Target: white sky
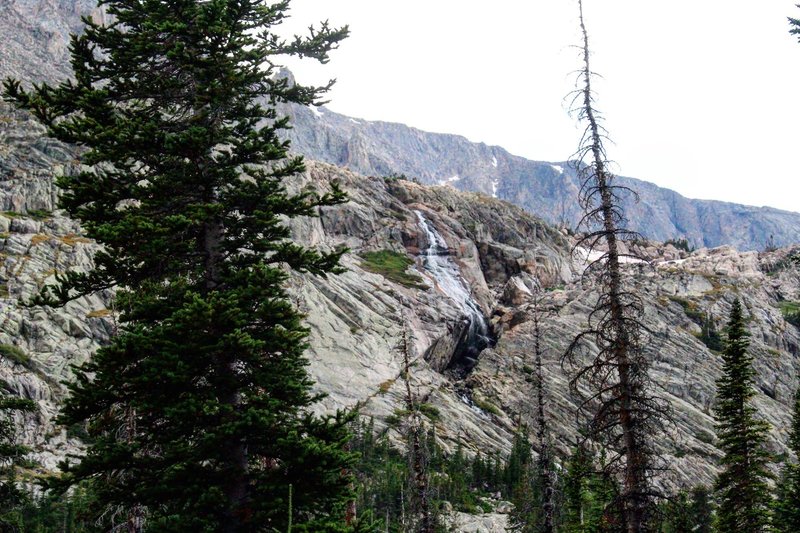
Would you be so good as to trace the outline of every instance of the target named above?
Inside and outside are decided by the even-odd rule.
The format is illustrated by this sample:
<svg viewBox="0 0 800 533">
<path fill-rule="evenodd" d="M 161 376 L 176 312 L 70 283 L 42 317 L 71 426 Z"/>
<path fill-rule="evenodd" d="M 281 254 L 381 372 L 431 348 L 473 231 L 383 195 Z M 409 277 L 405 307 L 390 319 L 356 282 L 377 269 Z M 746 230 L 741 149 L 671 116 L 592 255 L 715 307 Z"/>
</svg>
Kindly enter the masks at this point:
<svg viewBox="0 0 800 533">
<path fill-rule="evenodd" d="M 604 77 L 594 86 L 614 144 L 607 147 L 618 173 L 650 181 L 695 198 L 707 198 L 800 211 L 800 172 L 796 163 L 800 148 L 800 43 L 788 33 L 787 16 L 800 17 L 797 0 L 584 0 L 594 70 Z M 351 35 L 332 56 L 330 64 L 320 67 L 309 61 L 287 63 L 301 83 L 319 83 L 332 77 L 339 79 L 330 97 L 329 109 L 355 117 L 404 123 L 428 131 L 451 133 L 506 148 L 511 153 L 538 160 L 563 161 L 573 154 L 579 133 L 563 99 L 573 89 L 573 71 L 579 67 L 576 0 L 292 0 L 292 18 L 283 29 L 295 32 L 320 19 L 350 25 Z"/>
</svg>

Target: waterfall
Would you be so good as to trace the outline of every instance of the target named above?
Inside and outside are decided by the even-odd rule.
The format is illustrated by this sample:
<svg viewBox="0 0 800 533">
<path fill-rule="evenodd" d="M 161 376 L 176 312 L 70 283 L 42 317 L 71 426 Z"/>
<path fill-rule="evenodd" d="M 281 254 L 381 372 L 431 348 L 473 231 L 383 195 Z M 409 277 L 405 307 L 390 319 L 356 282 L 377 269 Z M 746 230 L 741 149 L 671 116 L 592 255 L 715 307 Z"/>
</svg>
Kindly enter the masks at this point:
<svg viewBox="0 0 800 533">
<path fill-rule="evenodd" d="M 476 363 L 479 353 L 492 343 L 486 318 L 478 305 L 474 300 L 468 287 L 451 255 L 445 240 L 419 210 L 414 210 L 426 238 L 427 248 L 420 251 L 424 268 L 432 277 L 436 287 L 456 303 L 462 312 L 467 325 L 460 338 L 448 368 L 465 375 Z"/>
</svg>

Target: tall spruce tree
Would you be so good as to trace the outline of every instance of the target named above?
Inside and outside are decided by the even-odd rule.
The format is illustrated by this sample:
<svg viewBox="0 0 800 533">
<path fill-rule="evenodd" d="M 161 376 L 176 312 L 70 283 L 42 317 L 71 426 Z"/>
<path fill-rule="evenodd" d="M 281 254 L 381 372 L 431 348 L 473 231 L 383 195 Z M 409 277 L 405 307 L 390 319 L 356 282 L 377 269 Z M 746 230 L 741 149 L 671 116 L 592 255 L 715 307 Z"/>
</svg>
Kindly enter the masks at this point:
<svg viewBox="0 0 800 533">
<path fill-rule="evenodd" d="M 777 496 L 775 506 L 774 526 L 778 533 L 788 533 L 800 531 L 800 386 L 795 394 L 792 423 L 789 436 L 789 447 L 794 455 L 794 461 L 790 458 L 784 465 L 780 481 L 777 488 Z"/>
<path fill-rule="evenodd" d="M 318 207 L 343 201 L 343 193 L 335 186 L 323 194 L 288 194 L 283 181 L 304 169 L 302 159 L 287 157 L 288 144 L 277 137 L 288 121 L 277 116 L 276 102 L 314 103 L 327 88 L 305 87 L 272 77 L 275 57 L 287 54 L 327 61 L 329 52 L 347 33 L 347 28 L 311 27 L 309 36 L 283 39 L 274 31 L 287 15 L 289 0 L 100 0 L 111 22 L 104 26 L 85 18 L 85 34 L 71 38 L 73 80 L 26 90 L 13 80 L 5 81 L 6 96 L 35 114 L 57 139 L 83 147 L 83 171 L 60 178 L 61 204 L 103 247 L 91 272 L 68 272 L 42 295 L 40 303 L 53 305 L 114 286 L 121 325 L 120 334 L 78 370 L 61 418 L 65 424 L 88 422 L 93 439 L 84 458 L 64 466 L 67 484 L 96 478 L 97 496 L 105 508 L 104 518 L 127 523 L 129 530 L 180 531 L 333 530 L 343 522 L 348 490 L 345 416 L 318 418 L 308 411 L 315 399 L 303 356 L 307 332 L 282 287 L 289 269 L 321 275 L 336 271 L 340 253 L 319 253 L 290 242 L 283 218 L 315 215 Z"/>
<path fill-rule="evenodd" d="M 768 480 L 771 476 L 767 469 L 769 458 L 764 446 L 769 428 L 767 423 L 757 418 L 753 405 L 755 372 L 752 366 L 753 358 L 748 352 L 749 336 L 746 330 L 741 303 L 736 299 L 733 304 L 728 321 L 723 355 L 723 375 L 717 382 L 717 403 L 715 407 L 716 429 L 720 449 L 725 453 L 722 459 L 722 470 L 717 479 L 715 488 L 719 502 L 717 522 L 718 532 L 759 533 L 767 530 L 770 521 L 769 512 L 771 501 Z"/>
</svg>

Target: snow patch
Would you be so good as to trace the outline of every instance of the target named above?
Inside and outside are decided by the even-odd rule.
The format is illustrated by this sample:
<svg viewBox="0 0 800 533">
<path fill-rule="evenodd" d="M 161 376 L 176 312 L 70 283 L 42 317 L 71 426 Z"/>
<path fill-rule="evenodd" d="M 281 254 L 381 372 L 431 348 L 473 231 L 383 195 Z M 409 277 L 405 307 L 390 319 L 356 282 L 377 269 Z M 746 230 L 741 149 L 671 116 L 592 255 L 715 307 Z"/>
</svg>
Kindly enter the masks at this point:
<svg viewBox="0 0 800 533">
<path fill-rule="evenodd" d="M 354 118 L 349 118 L 349 121 L 355 124 L 361 125 L 362 123 L 357 120 L 353 119 Z"/>
<path fill-rule="evenodd" d="M 564 174 L 564 170 L 562 166 L 558 165 L 551 165 L 551 169 L 552 168 L 557 172 L 560 174 Z"/>
<path fill-rule="evenodd" d="M 436 183 L 441 186 L 448 185 L 458 181 L 461 179 L 459 175 L 455 175 L 451 177 L 444 180 L 440 180 Z"/>
<path fill-rule="evenodd" d="M 492 196 L 493 198 L 497 198 L 497 192 L 499 180 L 495 179 L 496 180 L 492 180 L 491 185 L 492 183 Z"/>
<path fill-rule="evenodd" d="M 308 109 L 310 109 L 317 119 L 318 118 L 322 118 L 324 115 L 317 106 L 311 105 L 307 105 Z"/>
<path fill-rule="evenodd" d="M 586 268 L 594 262 L 598 260 L 605 260 L 604 256 L 606 252 L 598 250 L 592 250 L 582 247 L 575 247 L 574 262 L 576 266 Z M 619 257 L 619 263 L 622 264 L 641 263 L 646 262 L 641 259 L 624 255 Z"/>
<path fill-rule="evenodd" d="M 497 158 L 493 156 L 492 161 L 492 165 L 495 169 L 496 168 L 498 167 L 498 163 Z"/>
</svg>

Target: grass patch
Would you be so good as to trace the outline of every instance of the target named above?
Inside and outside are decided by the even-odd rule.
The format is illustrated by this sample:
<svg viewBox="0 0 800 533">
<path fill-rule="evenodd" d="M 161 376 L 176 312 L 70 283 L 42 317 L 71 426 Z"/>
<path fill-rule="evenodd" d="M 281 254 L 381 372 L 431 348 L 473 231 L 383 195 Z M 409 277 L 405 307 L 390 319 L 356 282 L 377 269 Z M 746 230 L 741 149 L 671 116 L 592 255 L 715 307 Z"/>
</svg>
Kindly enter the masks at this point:
<svg viewBox="0 0 800 533">
<path fill-rule="evenodd" d="M 779 303 L 780 310 L 785 320 L 796 327 L 800 328 L 800 302 L 785 301 Z"/>
<path fill-rule="evenodd" d="M 394 410 L 393 414 L 386 417 L 385 421 L 389 427 L 397 427 L 409 416 L 410 412 L 406 409 L 401 409 L 399 408 Z"/>
<path fill-rule="evenodd" d="M 105 317 L 110 316 L 113 312 L 108 309 L 101 309 L 99 310 L 95 310 L 88 313 L 87 313 L 86 317 L 88 318 L 92 318 Z"/>
<path fill-rule="evenodd" d="M 7 344 L 0 344 L 0 356 L 19 364 L 29 369 L 33 370 L 33 362 L 28 354 L 19 347 Z"/>
<path fill-rule="evenodd" d="M 5 211 L 1 214 L 11 219 L 18 218 L 29 218 L 34 220 L 41 221 L 45 220 L 51 217 L 52 213 L 45 210 L 37 209 L 29 210 L 25 213 L 21 213 L 13 211 Z"/>
<path fill-rule="evenodd" d="M 672 301 L 679 304 L 683 309 L 686 316 L 698 325 L 702 327 L 705 317 L 703 313 L 698 309 L 695 303 L 683 298 L 675 296 L 669 296 L 668 298 Z"/>
<path fill-rule="evenodd" d="M 387 393 L 395 382 L 394 378 L 389 380 L 385 381 L 380 384 L 378 389 L 378 393 L 382 395 Z"/>
<path fill-rule="evenodd" d="M 485 400 L 479 398 L 473 397 L 473 403 L 480 409 L 485 412 L 498 416 L 501 414 L 500 410 L 493 404 Z"/>
<path fill-rule="evenodd" d="M 22 366 L 34 374 L 54 388 L 59 385 L 58 381 L 49 376 L 39 368 L 34 360 L 23 350 L 19 347 L 7 344 L 0 344 L 0 356 L 10 360 Z"/>
<path fill-rule="evenodd" d="M 362 260 L 361 267 L 368 271 L 379 274 L 391 281 L 410 288 L 421 289 L 425 289 L 429 288 L 424 284 L 422 277 L 416 274 L 408 273 L 407 269 L 415 262 L 405 254 L 389 250 L 381 250 L 379 251 L 364 252 L 360 256 Z"/>
<path fill-rule="evenodd" d="M 421 403 L 418 408 L 421 413 L 429 419 L 434 422 L 440 420 L 441 416 L 439 409 L 432 405 L 428 403 Z"/>
<path fill-rule="evenodd" d="M 48 235 L 42 234 L 37 234 L 32 237 L 30 242 L 32 247 L 33 246 L 34 246 L 42 243 L 48 241 L 50 237 Z"/>
<path fill-rule="evenodd" d="M 61 242 L 70 246 L 74 246 L 79 243 L 89 243 L 93 242 L 89 239 L 78 235 L 74 233 L 69 233 L 69 234 L 59 237 L 59 239 Z"/>
</svg>

